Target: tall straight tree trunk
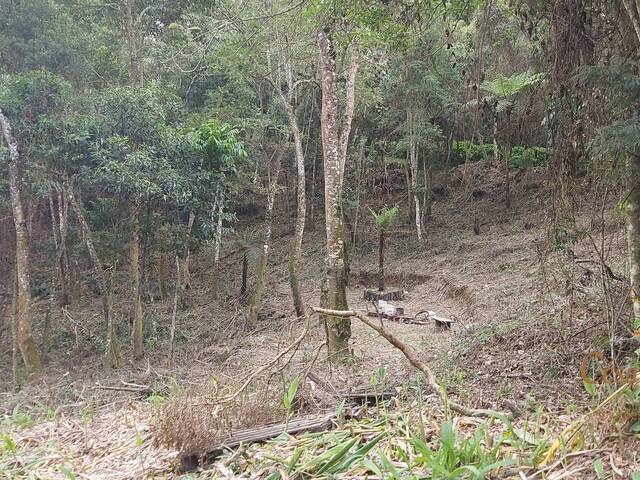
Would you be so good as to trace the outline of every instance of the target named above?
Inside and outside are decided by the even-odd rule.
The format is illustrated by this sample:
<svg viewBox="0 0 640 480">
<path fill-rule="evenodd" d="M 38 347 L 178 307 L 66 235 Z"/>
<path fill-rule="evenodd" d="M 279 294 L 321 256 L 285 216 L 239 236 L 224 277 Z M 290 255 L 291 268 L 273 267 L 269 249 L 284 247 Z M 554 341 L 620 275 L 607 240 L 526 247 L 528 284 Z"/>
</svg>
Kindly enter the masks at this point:
<svg viewBox="0 0 640 480">
<path fill-rule="evenodd" d="M 6 143 L 9 148 L 9 158 L 8 171 L 10 196 L 16 234 L 15 248 L 16 252 L 15 264 L 17 281 L 15 314 L 16 322 L 16 336 L 26 369 L 29 373 L 39 370 L 41 366 L 40 355 L 31 333 L 30 312 L 29 253 L 29 238 L 26 226 L 21 195 L 20 165 L 21 159 L 16 141 L 12 134 L 10 122 L 0 109 L 0 126 Z"/>
<path fill-rule="evenodd" d="M 289 262 L 289 269 L 290 283 L 295 310 L 298 317 L 302 317 L 306 314 L 300 290 L 298 274 L 305 225 L 306 207 L 306 186 L 304 156 L 302 144 L 302 137 L 298 125 L 294 109 L 291 103 L 291 98 L 286 98 L 282 91 L 279 89 L 280 94 L 284 103 L 293 137 L 295 150 L 295 158 L 297 170 L 297 215 L 294 236 L 292 240 Z M 292 92 L 293 85 L 290 81 L 289 92 Z"/>
<path fill-rule="evenodd" d="M 141 201 L 139 197 L 136 197 L 131 211 L 132 221 L 132 230 L 130 244 L 130 271 L 133 303 L 132 308 L 133 329 L 132 342 L 134 358 L 138 359 L 143 356 L 143 314 L 140 275 L 140 223 L 139 219 L 141 207 Z"/>
<path fill-rule="evenodd" d="M 55 206 L 53 193 L 50 193 L 48 198 L 50 211 L 53 237 L 56 256 L 55 268 L 58 285 L 60 289 L 60 294 L 59 303 L 62 308 L 66 307 L 69 303 L 68 281 L 62 261 L 63 256 L 60 235 L 61 231 Z M 57 208 L 61 209 L 62 208 L 59 204 Z"/>
<path fill-rule="evenodd" d="M 218 267 L 220 258 L 220 254 L 222 239 L 223 216 L 224 208 L 224 193 L 221 185 L 218 185 L 216 195 L 215 204 L 215 208 L 217 216 L 216 231 L 215 240 L 214 259 L 214 263 L 215 267 Z"/>
<path fill-rule="evenodd" d="M 407 119 L 409 124 L 410 148 L 409 154 L 410 158 L 411 176 L 411 185 L 415 214 L 415 222 L 418 241 L 422 244 L 423 236 L 422 238 L 421 211 L 420 200 L 417 187 L 418 171 L 418 160 L 413 110 L 410 107 L 407 113 Z"/>
<path fill-rule="evenodd" d="M 385 288 L 384 269 L 384 259 L 385 237 L 385 232 L 382 228 L 379 233 L 379 255 L 378 278 L 378 289 L 381 293 Z"/>
<path fill-rule="evenodd" d="M 168 255 L 163 245 L 162 249 L 159 253 L 157 266 L 157 270 L 159 291 L 160 296 L 163 300 L 165 298 L 167 293 L 167 289 L 168 263 Z"/>
<path fill-rule="evenodd" d="M 122 366 L 122 358 L 114 320 L 112 312 L 112 301 L 110 287 L 110 281 L 98 256 L 95 247 L 91 230 L 84 216 L 80 200 L 74 196 L 72 192 L 69 192 L 69 200 L 79 222 L 82 235 L 88 250 L 93 265 L 94 271 L 102 299 L 103 309 L 103 315 L 106 326 L 106 355 L 105 362 L 107 367 L 112 368 L 118 368 Z"/>
<path fill-rule="evenodd" d="M 355 100 L 355 80 L 359 64 L 359 53 L 357 43 L 352 41 L 351 62 L 346 88 L 346 104 L 340 134 L 338 136 L 338 100 L 337 95 L 335 53 L 328 34 L 321 28 L 318 32 L 318 41 L 320 53 L 322 98 L 321 119 L 321 127 L 323 147 L 325 186 L 325 217 L 327 242 L 326 265 L 326 275 L 321 296 L 329 309 L 344 310 L 348 309 L 346 291 L 346 267 L 343 234 L 342 195 L 344 168 Z M 326 327 L 329 358 L 333 361 L 341 361 L 349 356 L 349 339 L 351 335 L 351 324 L 349 319 L 328 315 L 324 317 Z"/>
<path fill-rule="evenodd" d="M 133 85 L 138 85 L 142 86 L 144 81 L 142 67 L 140 59 L 140 51 L 138 43 L 138 36 L 136 30 L 137 23 L 134 17 L 134 0 L 124 0 L 125 27 L 130 57 L 131 71 L 131 80 Z"/>
<path fill-rule="evenodd" d="M 12 379 L 15 386 L 17 386 L 19 381 L 18 371 L 19 355 L 19 348 L 17 338 L 17 299 L 18 291 L 17 270 L 15 266 L 14 266 L 12 274 L 12 293 L 11 316 L 11 331 L 12 353 Z"/>
<path fill-rule="evenodd" d="M 274 163 L 270 173 L 268 182 L 267 203 L 265 213 L 265 220 L 263 246 L 256 274 L 256 284 L 250 300 L 249 308 L 248 321 L 249 325 L 254 326 L 257 324 L 258 316 L 258 312 L 260 308 L 266 282 L 266 275 L 272 232 L 272 216 L 281 164 L 285 149 L 283 145 L 277 145 L 277 150 L 274 155 Z"/>
<path fill-rule="evenodd" d="M 632 155 L 627 160 L 628 190 L 628 198 L 626 208 L 626 223 L 628 250 L 631 289 L 630 293 L 632 302 L 634 319 L 633 324 L 633 328 L 640 329 L 640 156 L 636 155 Z"/>
</svg>

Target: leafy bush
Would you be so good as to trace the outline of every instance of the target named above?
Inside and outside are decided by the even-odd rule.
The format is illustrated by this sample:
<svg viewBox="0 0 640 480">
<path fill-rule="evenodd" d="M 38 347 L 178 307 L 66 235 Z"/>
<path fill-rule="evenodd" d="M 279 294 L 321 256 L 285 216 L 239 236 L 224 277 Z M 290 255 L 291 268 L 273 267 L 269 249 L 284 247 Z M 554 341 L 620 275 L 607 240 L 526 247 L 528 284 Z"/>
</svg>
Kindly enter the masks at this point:
<svg viewBox="0 0 640 480">
<path fill-rule="evenodd" d="M 538 146 L 534 147 L 515 146 L 511 150 L 510 165 L 516 168 L 527 168 L 541 166 L 546 164 L 548 159 L 548 152 L 546 148 Z M 471 161 L 479 161 L 485 159 L 493 159 L 495 155 L 495 146 L 491 143 L 479 144 L 465 140 L 458 140 L 453 142 L 452 150 L 459 162 L 464 162 L 467 158 Z"/>
<path fill-rule="evenodd" d="M 513 166 L 517 168 L 524 168 L 541 166 L 546 164 L 548 157 L 547 149 L 543 147 L 536 147 L 526 148 L 521 146 L 517 146 L 512 148 L 511 152 L 510 163 Z"/>
<path fill-rule="evenodd" d="M 493 143 L 481 144 L 476 144 L 476 143 L 464 140 L 457 140 L 453 142 L 452 149 L 453 153 L 457 156 L 460 161 L 466 160 L 468 155 L 469 161 L 479 161 L 485 158 L 494 158 L 495 150 Z"/>
</svg>

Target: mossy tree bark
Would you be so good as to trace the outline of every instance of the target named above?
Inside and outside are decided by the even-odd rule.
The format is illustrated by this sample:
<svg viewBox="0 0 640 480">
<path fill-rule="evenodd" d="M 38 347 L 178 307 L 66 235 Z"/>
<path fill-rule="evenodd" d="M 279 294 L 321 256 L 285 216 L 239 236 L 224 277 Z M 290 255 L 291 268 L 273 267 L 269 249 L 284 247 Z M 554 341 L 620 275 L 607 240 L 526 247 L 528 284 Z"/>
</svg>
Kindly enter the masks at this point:
<svg viewBox="0 0 640 480">
<path fill-rule="evenodd" d="M 249 308 L 248 321 L 249 325 L 254 326 L 257 324 L 259 310 L 266 283 L 266 273 L 272 233 L 272 217 L 275 198 L 277 191 L 278 179 L 281 167 L 281 163 L 285 150 L 284 146 L 278 145 L 274 154 L 274 158 L 273 165 L 269 174 L 267 193 L 267 202 L 265 214 L 265 218 L 263 246 L 256 274 L 256 284 L 250 300 Z"/>
<path fill-rule="evenodd" d="M 122 357 L 112 312 L 112 300 L 110 288 L 110 281 L 100 260 L 96 251 L 92 233 L 88 224 L 85 218 L 80 200 L 70 192 L 69 195 L 69 201 L 75 213 L 80 225 L 81 232 L 92 262 L 97 283 L 102 297 L 103 315 L 106 326 L 106 355 L 105 362 L 107 367 L 112 368 L 118 368 L 122 366 Z"/>
<path fill-rule="evenodd" d="M 359 64 L 359 52 L 357 43 L 353 40 L 351 48 L 351 62 L 346 85 L 345 111 L 343 116 L 340 135 L 338 135 L 338 100 L 337 96 L 335 52 L 328 34 L 325 30 L 321 29 L 317 31 L 320 54 L 322 98 L 321 119 L 321 129 L 323 148 L 325 184 L 325 217 L 327 241 L 325 290 L 324 300 L 330 309 L 339 310 L 347 309 L 346 282 L 346 266 L 343 233 L 342 198 L 344 169 L 355 100 L 355 80 Z M 351 335 L 351 323 L 349 318 L 327 315 L 325 317 L 329 358 L 333 361 L 341 361 L 349 357 L 349 339 Z"/>
<path fill-rule="evenodd" d="M 29 248 L 29 237 L 23 209 L 20 174 L 21 168 L 21 158 L 19 154 L 17 141 L 13 136 L 9 120 L 0 109 L 0 126 L 5 141 L 9 149 L 9 156 L 8 173 L 10 198 L 16 234 L 15 247 L 15 257 L 16 281 L 17 285 L 15 297 L 15 313 L 16 337 L 26 369 L 29 373 L 39 370 L 41 366 L 40 354 L 31 333 L 30 312 Z"/>
</svg>

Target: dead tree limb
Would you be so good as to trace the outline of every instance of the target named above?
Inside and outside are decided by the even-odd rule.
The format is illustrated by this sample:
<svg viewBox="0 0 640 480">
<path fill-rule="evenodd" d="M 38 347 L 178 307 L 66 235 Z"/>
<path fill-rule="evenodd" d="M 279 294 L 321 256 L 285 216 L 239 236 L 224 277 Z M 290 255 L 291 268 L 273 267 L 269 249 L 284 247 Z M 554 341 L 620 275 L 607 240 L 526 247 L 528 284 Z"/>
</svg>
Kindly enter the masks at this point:
<svg viewBox="0 0 640 480">
<path fill-rule="evenodd" d="M 413 348 L 400 340 L 390 332 L 381 324 L 376 324 L 364 314 L 352 310 L 344 311 L 330 310 L 316 307 L 312 307 L 313 311 L 320 314 L 344 317 L 355 317 L 377 332 L 394 346 L 402 352 L 412 365 L 424 374 L 429 387 L 432 391 L 438 395 L 444 404 L 449 406 L 453 410 L 465 416 L 478 417 L 494 417 L 503 419 L 512 417 L 512 414 L 504 413 L 486 409 L 478 409 L 470 408 L 449 399 L 446 391 L 442 386 L 438 384 L 436 376 L 428 365 L 421 360 Z"/>
</svg>

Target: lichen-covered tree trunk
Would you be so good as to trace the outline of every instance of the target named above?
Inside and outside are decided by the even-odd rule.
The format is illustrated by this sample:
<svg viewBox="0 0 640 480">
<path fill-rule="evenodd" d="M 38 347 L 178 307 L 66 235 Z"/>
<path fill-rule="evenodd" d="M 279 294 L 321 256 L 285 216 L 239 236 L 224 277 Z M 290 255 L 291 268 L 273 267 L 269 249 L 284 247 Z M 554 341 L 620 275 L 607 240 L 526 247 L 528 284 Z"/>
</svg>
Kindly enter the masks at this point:
<svg viewBox="0 0 640 480">
<path fill-rule="evenodd" d="M 80 200 L 73 195 L 73 193 L 69 192 L 69 200 L 79 222 L 82 235 L 88 250 L 93 266 L 97 284 L 102 297 L 103 315 L 106 326 L 106 355 L 105 362 L 107 367 L 112 368 L 118 368 L 122 366 L 122 358 L 114 321 L 112 313 L 112 300 L 110 290 L 110 282 L 107 278 L 102 264 L 97 254 L 95 247 L 91 230 L 84 216 Z"/>
<path fill-rule="evenodd" d="M 16 234 L 15 247 L 15 263 L 17 283 L 15 300 L 16 336 L 26 369 L 30 373 L 41 369 L 41 358 L 31 333 L 30 312 L 29 256 L 29 238 L 25 221 L 21 195 L 20 166 L 21 158 L 18 151 L 18 145 L 12 133 L 10 122 L 0 109 L 0 125 L 4 139 L 9 148 L 9 162 L 8 166 L 9 190 Z"/>
<path fill-rule="evenodd" d="M 224 206 L 224 193 L 220 184 L 217 189 L 215 205 L 217 217 L 216 230 L 215 240 L 214 263 L 215 267 L 218 267 L 220 258 L 220 253 L 222 241 L 222 234 Z"/>
<path fill-rule="evenodd" d="M 132 292 L 132 310 L 133 328 L 132 343 L 134 358 L 138 359 L 143 356 L 143 314 L 140 275 L 140 226 L 139 217 L 141 206 L 140 198 L 136 198 L 132 207 L 131 215 L 132 221 L 132 230 L 130 242 L 130 272 Z"/>
<path fill-rule="evenodd" d="M 411 178 L 411 187 L 412 191 L 415 215 L 415 222 L 418 241 L 422 243 L 423 238 L 422 233 L 421 217 L 422 219 L 420 200 L 417 186 L 418 172 L 418 160 L 417 149 L 413 118 L 413 113 L 410 108 L 407 114 L 410 128 L 410 150 L 409 154 L 410 158 Z"/>
<path fill-rule="evenodd" d="M 275 153 L 273 167 L 270 173 L 268 182 L 267 201 L 265 216 L 263 246 L 256 274 L 256 284 L 250 300 L 249 308 L 248 321 L 249 325 L 254 326 L 257 324 L 259 310 L 266 283 L 266 273 L 272 233 L 272 216 L 281 164 L 285 149 L 283 146 L 276 146 L 277 150 Z"/>
<path fill-rule="evenodd" d="M 626 207 L 626 223 L 629 263 L 631 289 L 630 294 L 632 302 L 634 319 L 633 324 L 633 328 L 640 329 L 640 156 L 636 155 L 632 155 L 627 159 L 628 191 L 628 197 Z"/>
<path fill-rule="evenodd" d="M 295 113 L 291 104 L 283 96 L 290 126 L 294 138 L 295 156 L 297 171 L 297 215 L 294 235 L 292 242 L 289 263 L 289 269 L 290 283 L 295 310 L 298 317 L 302 317 L 306 314 L 300 290 L 298 272 L 299 264 L 301 255 L 305 224 L 306 208 L 306 186 L 304 157 L 301 134 L 297 124 Z"/>
<path fill-rule="evenodd" d="M 322 98 L 321 119 L 321 130 L 323 147 L 325 186 L 325 218 L 327 243 L 326 264 L 326 276 L 323 287 L 326 292 L 325 301 L 329 309 L 340 310 L 348 309 L 346 293 L 346 269 L 343 233 L 342 200 L 343 175 L 354 104 L 355 80 L 359 64 L 357 43 L 352 43 L 351 64 L 347 81 L 345 113 L 342 120 L 341 133 L 338 137 L 338 100 L 337 95 L 335 53 L 328 34 L 321 28 L 318 32 L 318 41 L 320 52 Z M 349 339 L 351 335 L 351 324 L 349 319 L 327 315 L 325 317 L 329 358 L 333 361 L 341 361 L 349 356 Z"/>
</svg>

